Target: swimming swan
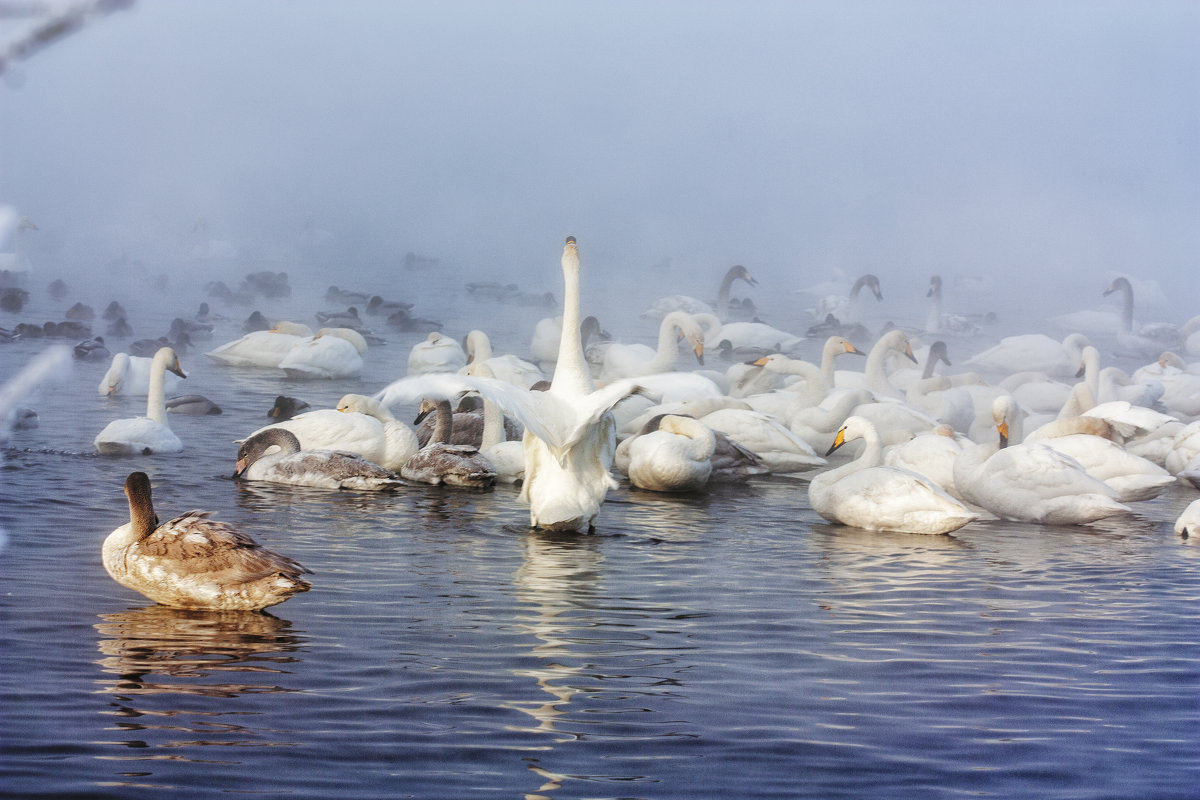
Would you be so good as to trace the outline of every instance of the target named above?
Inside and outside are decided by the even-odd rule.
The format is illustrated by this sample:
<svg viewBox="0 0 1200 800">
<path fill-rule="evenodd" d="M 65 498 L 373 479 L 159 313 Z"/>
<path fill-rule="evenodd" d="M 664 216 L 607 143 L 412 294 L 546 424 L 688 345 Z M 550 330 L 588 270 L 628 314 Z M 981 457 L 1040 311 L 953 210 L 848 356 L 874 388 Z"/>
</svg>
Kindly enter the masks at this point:
<svg viewBox="0 0 1200 800">
<path fill-rule="evenodd" d="M 928 478 L 901 468 L 881 465 L 881 440 L 875 428 L 866 418 L 852 416 L 847 418 L 826 455 L 831 454 L 848 441 L 862 438 L 865 447 L 859 457 L 849 463 L 814 476 L 810 483 L 808 495 L 811 507 L 829 521 L 869 530 L 941 535 L 956 530 L 979 517 Z"/>
<path fill-rule="evenodd" d="M 182 378 L 187 377 L 180 365 L 175 350 L 165 346 L 155 354 L 151 365 L 146 417 L 118 419 L 111 422 L 94 438 L 94 445 L 99 453 L 106 455 L 128 455 L 179 452 L 183 450 L 183 443 L 167 424 L 164 390 L 164 376 L 168 370 Z"/>
<path fill-rule="evenodd" d="M 99 394 L 103 396 L 115 396 L 124 395 L 143 396 L 149 394 L 149 385 L 153 357 L 134 356 L 124 352 L 113 354 L 110 365 L 99 385 Z M 175 374 L 164 379 L 164 392 L 175 393 L 181 379 Z"/>
<path fill-rule="evenodd" d="M 294 594 L 308 590 L 312 585 L 300 575 L 310 572 L 296 562 L 264 548 L 228 524 L 212 520 L 206 511 L 190 511 L 160 525 L 153 509 L 150 480 L 144 472 L 132 472 L 125 481 L 131 521 L 115 529 L 103 542 L 102 562 L 112 579 L 160 604 L 178 608 L 224 610 L 258 610 L 281 603 Z"/>
<path fill-rule="evenodd" d="M 298 438 L 288 430 L 280 428 L 269 428 L 247 439 L 238 449 L 233 477 L 248 480 L 331 489 L 380 490 L 395 490 L 403 485 L 396 474 L 355 454 L 331 450 L 302 450 Z"/>
<path fill-rule="evenodd" d="M 278 366 L 292 379 L 335 379 L 359 376 L 364 366 L 363 357 L 366 353 L 368 346 L 364 337 L 352 328 L 344 327 L 328 327 L 321 329 L 312 337 L 296 343 L 279 362 Z"/>
<path fill-rule="evenodd" d="M 248 367 L 277 368 L 282 360 L 295 345 L 313 335 L 312 329 L 305 325 L 284 320 L 278 322 L 268 330 L 253 331 L 236 340 L 226 343 L 205 354 L 214 360 L 229 366 Z"/>
<path fill-rule="evenodd" d="M 492 486 L 497 478 L 490 462 L 479 453 L 479 449 L 473 445 L 451 444 L 453 413 L 448 399 L 442 398 L 435 401 L 423 400 L 415 424 L 419 424 L 426 415 L 436 412 L 436 422 L 433 434 L 429 442 L 410 457 L 401 469 L 401 475 L 408 480 L 437 485 L 442 484 L 467 488 L 487 488 Z"/>
</svg>

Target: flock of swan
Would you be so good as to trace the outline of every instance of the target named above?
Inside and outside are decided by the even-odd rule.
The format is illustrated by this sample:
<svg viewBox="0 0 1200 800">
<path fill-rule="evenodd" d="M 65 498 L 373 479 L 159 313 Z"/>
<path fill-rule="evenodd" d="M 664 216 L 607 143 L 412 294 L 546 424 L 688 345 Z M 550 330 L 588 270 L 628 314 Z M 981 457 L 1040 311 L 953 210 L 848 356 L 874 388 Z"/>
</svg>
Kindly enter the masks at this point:
<svg viewBox="0 0 1200 800">
<path fill-rule="evenodd" d="M 591 531 L 618 472 L 639 490 L 696 493 L 717 482 L 737 482 L 768 474 L 802 476 L 811 508 L 827 521 L 868 530 L 945 535 L 982 518 L 1071 526 L 1128 514 L 1181 478 L 1200 488 L 1200 365 L 1188 363 L 1194 327 L 1135 326 L 1131 284 L 1120 277 L 1108 289 L 1127 298 L 1116 320 L 1116 343 L 1127 352 L 1158 352 L 1131 375 L 1103 362 L 1101 351 L 1082 333 L 1012 335 L 968 357 L 953 373 L 944 338 L 975 328 L 978 320 L 942 313 L 942 279 L 930 281 L 931 309 L 923 329 L 889 328 L 862 350 L 850 340 L 863 334 L 857 297 L 863 287 L 882 302 L 878 278 L 864 275 L 848 292 L 818 302 L 807 337 L 759 322 L 751 304 L 729 298 L 733 282 L 758 283 L 741 265 L 726 273 L 714 305 L 680 294 L 652 303 L 643 316 L 660 322 L 656 347 L 614 341 L 581 313 L 579 244 L 569 236 L 561 256 L 564 296 L 561 316 L 537 322 L 527 358 L 495 352 L 486 333 L 474 329 L 462 342 L 436 331 L 410 350 L 407 374 L 371 395 L 346 394 L 334 408 L 309 410 L 245 435 L 236 457 L 236 478 L 363 491 L 393 491 L 412 481 L 473 489 L 518 482 L 533 527 L 559 531 Z M 134 472 L 126 483 L 131 519 L 104 541 L 104 566 L 117 581 L 163 604 L 201 608 L 264 608 L 310 587 L 302 567 L 195 511 L 158 526 L 145 474 Z M 285 320 L 210 350 L 206 356 L 223 365 L 279 370 L 291 377 L 334 379 L 360 374 L 368 342 L 353 328 L 312 329 Z M 112 422 L 94 439 L 97 452 L 108 455 L 178 452 L 185 447 L 166 422 L 167 378 L 184 376 L 176 351 L 166 346 L 148 361 L 119 354 L 99 386 L 101 393 L 146 393 L 147 416 Z M 392 407 L 420 402 L 426 426 L 415 428 L 395 418 Z M 1183 535 L 1200 533 L 1199 500 L 1181 515 L 1175 529 Z M 703 364 L 714 350 L 740 359 L 723 371 Z M 798 357 L 812 337 L 824 337 L 817 364 Z M 475 397 L 474 406 L 454 408 L 464 397 Z"/>
</svg>

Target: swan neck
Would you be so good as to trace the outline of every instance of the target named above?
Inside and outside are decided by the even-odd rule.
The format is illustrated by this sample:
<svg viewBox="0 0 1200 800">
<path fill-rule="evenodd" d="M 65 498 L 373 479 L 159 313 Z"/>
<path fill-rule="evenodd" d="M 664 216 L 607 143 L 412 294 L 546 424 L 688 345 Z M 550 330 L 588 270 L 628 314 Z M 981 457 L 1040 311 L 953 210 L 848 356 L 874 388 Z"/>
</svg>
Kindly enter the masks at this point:
<svg viewBox="0 0 1200 800">
<path fill-rule="evenodd" d="M 483 429 L 480 450 L 483 451 L 491 448 L 505 440 L 502 412 L 494 402 L 485 398 L 483 402 Z"/>
<path fill-rule="evenodd" d="M 452 439 L 453 425 L 453 412 L 448 399 L 439 399 L 436 404 L 434 428 L 429 443 L 450 443 Z"/>
<path fill-rule="evenodd" d="M 148 481 L 145 486 L 132 486 L 127 482 L 127 491 L 130 513 L 130 520 L 128 540 L 131 542 L 140 541 L 154 531 L 157 526 L 157 518 L 154 511 Z"/>
<path fill-rule="evenodd" d="M 580 272 L 578 256 L 572 252 L 564 252 L 562 263 L 564 283 L 564 301 L 562 327 L 556 366 L 550 389 L 558 392 L 564 390 L 579 394 L 588 394 L 595 388 L 586 364 L 580 328 Z"/>
<path fill-rule="evenodd" d="M 165 390 L 165 375 L 169 354 L 160 351 L 155 356 L 152 362 L 149 376 L 147 404 L 147 417 L 161 424 L 166 424 Z"/>
</svg>

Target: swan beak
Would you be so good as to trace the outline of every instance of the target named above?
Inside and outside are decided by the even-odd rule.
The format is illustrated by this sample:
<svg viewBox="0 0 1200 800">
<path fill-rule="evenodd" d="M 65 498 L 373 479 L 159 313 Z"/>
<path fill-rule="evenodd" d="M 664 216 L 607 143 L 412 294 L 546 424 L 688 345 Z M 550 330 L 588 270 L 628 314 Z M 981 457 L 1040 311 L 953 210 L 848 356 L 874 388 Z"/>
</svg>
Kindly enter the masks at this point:
<svg viewBox="0 0 1200 800">
<path fill-rule="evenodd" d="M 1106 297 L 1115 291 L 1115 285 L 1111 285 L 1103 291 L 1102 296 Z"/>
<path fill-rule="evenodd" d="M 1002 422 L 996 426 L 999 433 L 1000 448 L 1007 447 L 1008 443 L 1009 429 L 1007 422 Z"/>
<path fill-rule="evenodd" d="M 233 475 L 234 478 L 240 477 L 244 472 L 247 467 L 246 460 L 244 457 L 236 461 L 235 466 L 235 471 Z"/>
<path fill-rule="evenodd" d="M 181 367 L 177 364 L 169 369 L 170 371 L 175 374 L 182 378 L 188 377 Z"/>
<path fill-rule="evenodd" d="M 703 356 L 704 346 L 702 342 L 698 342 L 694 345 L 693 350 L 697 358 L 699 364 L 702 365 L 704 364 Z"/>
<path fill-rule="evenodd" d="M 912 352 L 911 345 L 906 344 L 905 355 L 914 363 L 919 363 L 917 359 Z"/>
<path fill-rule="evenodd" d="M 843 343 L 844 352 L 845 354 L 866 355 L 864 352 L 858 349 L 850 342 L 847 341 Z"/>
<path fill-rule="evenodd" d="M 827 451 L 825 455 L 827 457 L 841 447 L 845 442 L 845 429 L 844 427 L 838 431 L 838 432 L 833 443 Z"/>
<path fill-rule="evenodd" d="M 1075 374 L 1075 378 L 1080 378 L 1084 376 L 1086 372 L 1086 368 L 1082 363 Z"/>
<path fill-rule="evenodd" d="M 768 357 L 764 356 L 756 360 L 745 362 L 748 365 L 763 367 L 767 365 Z"/>
<path fill-rule="evenodd" d="M 427 408 L 420 410 L 418 414 L 414 420 L 413 425 L 420 425 L 427 416 L 431 413 L 432 409 Z"/>
<path fill-rule="evenodd" d="M 752 286 L 758 286 L 758 281 L 747 271 L 744 278 L 745 282 Z"/>
</svg>

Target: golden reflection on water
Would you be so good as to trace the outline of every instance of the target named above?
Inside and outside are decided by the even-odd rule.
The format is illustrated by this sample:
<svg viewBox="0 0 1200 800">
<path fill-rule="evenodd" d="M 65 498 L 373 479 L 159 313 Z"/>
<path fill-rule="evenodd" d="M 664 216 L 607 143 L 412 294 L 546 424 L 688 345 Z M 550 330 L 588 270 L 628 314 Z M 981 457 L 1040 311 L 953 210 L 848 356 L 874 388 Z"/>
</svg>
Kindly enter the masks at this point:
<svg viewBox="0 0 1200 800">
<path fill-rule="evenodd" d="M 294 744 L 273 740 L 277 732 L 259 730 L 245 723 L 256 713 L 232 702 L 243 695 L 300 691 L 281 685 L 290 665 L 299 659 L 290 654 L 302 646 L 302 638 L 291 631 L 291 623 L 264 612 L 227 612 L 179 610 L 155 605 L 124 612 L 99 615 L 97 647 L 103 656 L 96 662 L 111 678 L 99 679 L 97 693 L 113 695 L 114 700 L 101 713 L 120 718 L 107 728 L 125 735 L 107 743 L 133 751 L 106 758 L 121 760 L 198 760 L 162 750 L 211 745 L 226 747 L 262 747 Z M 226 709 L 201 711 L 189 708 L 188 697 L 227 698 L 232 704 Z M 237 722 L 219 718 L 237 714 Z"/>
</svg>

